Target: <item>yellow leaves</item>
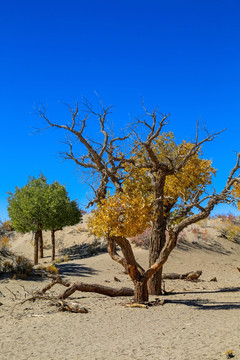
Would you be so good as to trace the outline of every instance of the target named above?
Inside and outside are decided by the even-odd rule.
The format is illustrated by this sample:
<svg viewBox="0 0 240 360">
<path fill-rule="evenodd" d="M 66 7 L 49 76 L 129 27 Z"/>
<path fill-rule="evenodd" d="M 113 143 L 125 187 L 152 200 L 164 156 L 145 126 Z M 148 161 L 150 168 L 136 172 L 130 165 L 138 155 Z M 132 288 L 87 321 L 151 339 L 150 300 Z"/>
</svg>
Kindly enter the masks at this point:
<svg viewBox="0 0 240 360">
<path fill-rule="evenodd" d="M 203 192 L 204 187 L 210 184 L 212 180 L 212 176 L 216 171 L 211 165 L 211 160 L 200 159 L 196 153 L 189 161 L 180 171 L 172 176 L 168 176 L 166 180 L 165 189 L 165 193 L 170 197 L 174 199 L 181 198 L 186 201 L 190 199 L 194 194 L 197 189 L 203 188 L 200 192 Z"/>
<path fill-rule="evenodd" d="M 207 185 L 211 184 L 212 178 L 216 171 L 212 166 L 210 160 L 200 158 L 201 154 L 200 148 L 196 153 L 193 152 L 186 163 L 180 170 L 162 177 L 160 173 L 152 167 L 144 168 L 145 164 L 152 161 L 143 147 L 138 147 L 132 155 L 136 166 L 128 163 L 125 167 L 125 171 L 128 175 L 123 184 L 123 193 L 111 196 L 109 195 L 99 205 L 93 216 L 89 220 L 89 228 L 96 236 L 119 236 L 132 237 L 142 233 L 145 229 L 149 227 L 154 211 L 154 185 L 158 180 L 166 182 L 159 185 L 164 185 L 164 197 L 165 205 L 171 205 L 169 208 L 180 202 L 178 200 L 190 201 L 197 192 L 201 195 Z M 181 164 L 186 155 L 194 148 L 194 144 L 183 142 L 179 145 L 176 144 L 173 133 L 164 133 L 157 138 L 152 146 L 152 150 L 160 163 L 174 169 Z M 170 215 L 167 212 L 166 216 Z"/>
<path fill-rule="evenodd" d="M 94 213 L 92 217 L 89 218 L 88 226 L 92 233 L 93 233 L 97 236 L 134 236 L 141 233 L 149 226 L 151 218 L 151 207 L 149 201 L 135 191 L 130 194 L 124 193 L 112 196 L 109 196 L 103 200 Z"/>
<path fill-rule="evenodd" d="M 0 249 L 3 248 L 9 248 L 10 246 L 10 242 L 9 238 L 8 238 L 4 236 L 1 240 L 0 238 Z"/>
<path fill-rule="evenodd" d="M 190 200 L 194 195 L 196 191 L 202 192 L 207 185 L 211 184 L 212 178 L 216 171 L 212 166 L 210 160 L 200 158 L 201 152 L 200 149 L 195 154 L 191 155 L 185 165 L 178 171 L 172 175 L 167 175 L 164 190 L 165 199 L 166 198 L 174 203 L 180 198 L 186 201 Z M 172 166 L 176 168 L 183 160 L 188 153 L 195 146 L 192 143 L 183 141 L 180 145 L 176 144 L 173 132 L 164 133 L 157 138 L 152 149 L 160 162 L 170 167 Z M 132 175 L 124 182 L 124 189 L 128 192 L 133 189 L 137 189 L 145 196 L 153 193 L 153 188 L 150 176 L 146 169 L 133 168 L 130 164 L 125 170 Z M 134 154 L 135 158 L 138 158 L 139 163 L 142 165 L 148 156 L 141 150 Z"/>
<path fill-rule="evenodd" d="M 238 209 L 240 210 L 240 185 L 239 183 L 235 183 L 233 187 L 232 192 L 233 195 L 237 200 Z"/>
</svg>

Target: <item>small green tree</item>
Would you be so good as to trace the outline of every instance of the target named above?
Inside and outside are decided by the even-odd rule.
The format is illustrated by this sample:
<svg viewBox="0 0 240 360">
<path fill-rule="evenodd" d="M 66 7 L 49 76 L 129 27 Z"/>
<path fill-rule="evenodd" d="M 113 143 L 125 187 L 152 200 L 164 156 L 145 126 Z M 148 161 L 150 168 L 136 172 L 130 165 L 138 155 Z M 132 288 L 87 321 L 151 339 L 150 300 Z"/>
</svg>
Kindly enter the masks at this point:
<svg viewBox="0 0 240 360">
<path fill-rule="evenodd" d="M 15 193 L 9 193 L 8 202 L 9 203 L 8 210 L 9 215 L 11 219 L 12 224 L 15 230 L 22 233 L 30 232 L 31 231 L 35 233 L 34 242 L 34 264 L 38 264 L 38 250 L 39 238 L 41 237 L 42 231 L 46 222 L 47 213 L 45 204 L 44 195 L 48 187 L 47 180 L 42 174 L 38 179 L 30 176 L 28 183 L 23 188 L 16 187 Z"/>
<path fill-rule="evenodd" d="M 30 177 L 27 185 L 21 188 L 16 187 L 15 193 L 9 193 L 8 202 L 9 203 L 8 212 L 11 219 L 12 225 L 16 231 L 23 233 L 29 232 L 31 231 L 35 233 L 34 242 L 34 265 L 38 264 L 38 255 L 39 239 L 42 240 L 42 230 L 48 230 L 55 231 L 52 233 L 65 226 L 75 224 L 81 220 L 81 213 L 75 201 L 70 201 L 65 187 L 56 182 L 51 185 L 47 184 L 47 180 L 42 174 L 38 179 Z M 55 258 L 55 240 L 53 241 L 54 247 L 53 252 Z M 41 251 L 42 250 L 42 246 L 40 242 Z"/>
<path fill-rule="evenodd" d="M 55 232 L 61 230 L 65 226 L 70 226 L 80 222 L 82 218 L 82 213 L 79 209 L 76 201 L 70 201 L 66 188 L 56 181 L 49 186 L 45 194 L 45 199 L 47 211 L 47 219 L 46 228 L 51 231 L 52 247 L 52 260 L 56 259 L 55 258 Z"/>
</svg>

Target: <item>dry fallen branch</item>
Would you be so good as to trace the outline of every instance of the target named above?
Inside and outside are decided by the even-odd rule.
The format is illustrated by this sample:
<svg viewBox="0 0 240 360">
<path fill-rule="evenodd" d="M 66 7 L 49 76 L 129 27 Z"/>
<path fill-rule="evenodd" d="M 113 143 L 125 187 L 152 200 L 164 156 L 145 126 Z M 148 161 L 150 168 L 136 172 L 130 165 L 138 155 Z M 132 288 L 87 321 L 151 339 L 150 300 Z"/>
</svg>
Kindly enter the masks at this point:
<svg viewBox="0 0 240 360">
<path fill-rule="evenodd" d="M 68 281 L 64 280 L 59 276 L 55 277 L 57 278 L 53 278 L 53 281 L 42 289 L 42 290 L 35 293 L 36 295 L 40 295 L 44 294 L 56 284 L 60 284 L 66 287 L 68 288 L 64 291 L 64 292 L 57 296 L 58 299 L 65 299 L 75 292 L 76 291 L 89 292 L 93 292 L 101 294 L 112 297 L 125 296 L 133 296 L 133 289 L 124 287 L 119 289 L 112 288 L 107 286 L 95 284 L 88 284 L 80 282 L 78 283 L 72 283 Z"/>
<path fill-rule="evenodd" d="M 26 299 L 20 303 L 21 305 L 28 301 L 34 301 L 38 299 L 42 300 L 46 300 L 50 301 L 60 309 L 57 310 L 62 311 L 67 311 L 77 313 L 88 313 L 88 310 L 85 308 L 80 307 L 80 304 L 76 302 L 67 302 L 63 300 L 55 298 L 56 297 L 43 295 L 38 294 L 40 295 L 35 295 L 31 297 Z"/>
<path fill-rule="evenodd" d="M 41 290 L 34 292 L 33 295 L 26 299 L 20 303 L 21 305 L 28 301 L 42 300 L 46 300 L 50 301 L 58 307 L 59 307 L 59 311 L 66 311 L 78 313 L 86 313 L 89 311 L 85 308 L 81 308 L 79 303 L 75 302 L 68 302 L 64 300 L 71 295 L 76 291 L 89 292 L 93 292 L 101 294 L 112 297 L 123 296 L 133 296 L 134 294 L 133 289 L 124 287 L 119 289 L 116 289 L 102 285 L 94 284 L 76 283 L 72 283 L 68 281 L 64 280 L 59 276 L 54 277 L 51 283 L 47 285 Z M 59 295 L 55 296 L 51 295 L 47 295 L 46 292 L 52 288 L 55 284 L 60 284 L 68 288 L 64 292 Z"/>
<path fill-rule="evenodd" d="M 192 281 L 196 280 L 201 276 L 202 272 L 203 271 L 193 271 L 183 274 L 172 273 L 164 274 L 162 276 L 163 279 L 169 279 L 173 280 L 178 279 L 182 279 L 190 281 Z"/>
<path fill-rule="evenodd" d="M 78 283 L 74 283 L 67 289 L 61 294 L 57 297 L 60 299 L 65 299 L 71 295 L 76 291 L 89 292 L 93 292 L 111 297 L 127 296 L 131 296 L 135 295 L 133 289 L 124 287 L 119 289 L 117 289 L 109 287 L 103 285 L 93 284 Z"/>
<path fill-rule="evenodd" d="M 133 303 L 128 303 L 130 304 L 125 304 L 126 307 L 137 308 L 147 308 L 149 307 L 145 304 Z"/>
</svg>

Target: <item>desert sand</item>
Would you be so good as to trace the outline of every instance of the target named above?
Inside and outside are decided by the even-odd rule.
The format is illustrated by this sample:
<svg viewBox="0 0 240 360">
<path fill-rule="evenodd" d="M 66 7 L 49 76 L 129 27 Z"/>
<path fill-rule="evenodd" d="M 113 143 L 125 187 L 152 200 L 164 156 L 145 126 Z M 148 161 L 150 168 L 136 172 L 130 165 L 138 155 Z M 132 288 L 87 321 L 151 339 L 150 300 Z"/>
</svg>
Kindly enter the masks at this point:
<svg viewBox="0 0 240 360">
<path fill-rule="evenodd" d="M 65 312 L 61 312 L 49 301 L 38 300 L 20 304 L 31 291 L 42 289 L 50 279 L 13 280 L 5 277 L 0 279 L 0 360 L 31 360 L 35 359 L 50 360 L 96 360 L 111 359 L 127 360 L 134 359 L 141 360 L 145 359 L 178 360 L 215 360 L 226 359 L 226 352 L 231 349 L 236 359 L 240 359 L 240 274 L 237 268 L 240 264 L 240 245 L 228 241 L 218 237 L 213 233 L 214 237 L 203 241 L 189 241 L 181 243 L 172 253 L 163 271 L 182 273 L 194 270 L 203 270 L 200 281 L 194 282 L 182 280 L 165 280 L 165 289 L 169 294 L 158 297 L 165 301 L 164 305 L 145 308 L 129 308 L 124 305 L 130 302 L 130 297 L 109 298 L 100 294 L 77 292 L 70 297 L 89 310 L 87 314 Z M 61 275 L 70 280 L 107 285 L 117 288 L 125 286 L 132 287 L 132 283 L 119 264 L 115 263 L 106 252 L 89 258 L 71 260 L 58 264 Z M 58 241 L 63 247 L 84 242 L 94 241 L 84 229 L 85 225 L 80 225 L 83 229 L 79 231 L 79 226 L 64 229 L 63 233 L 58 235 Z M 33 258 L 33 249 L 30 243 L 31 234 L 17 235 L 12 241 L 12 251 Z M 146 267 L 148 262 L 148 251 L 135 247 L 134 251 L 139 262 Z M 45 265 L 51 262 L 51 249 L 47 249 L 41 262 Z M 55 294 L 63 290 L 62 285 L 57 285 L 49 292 Z M 216 276 L 217 281 L 209 281 Z M 118 278 L 120 282 L 115 281 L 114 277 Z M 150 301 L 157 297 L 151 296 Z"/>
</svg>

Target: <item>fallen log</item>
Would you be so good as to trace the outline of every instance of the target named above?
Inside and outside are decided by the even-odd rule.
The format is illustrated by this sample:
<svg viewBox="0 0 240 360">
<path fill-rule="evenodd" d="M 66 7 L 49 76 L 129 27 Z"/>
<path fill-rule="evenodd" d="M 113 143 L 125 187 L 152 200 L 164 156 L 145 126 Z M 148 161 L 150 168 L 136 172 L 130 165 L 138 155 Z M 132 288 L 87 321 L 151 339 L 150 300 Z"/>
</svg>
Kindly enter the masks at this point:
<svg viewBox="0 0 240 360">
<path fill-rule="evenodd" d="M 54 276 L 52 282 L 43 288 L 43 289 L 34 293 L 37 295 L 43 295 L 55 285 L 60 284 L 68 288 L 65 291 L 56 297 L 59 299 L 65 299 L 71 295 L 76 291 L 87 292 L 93 292 L 97 293 L 111 297 L 127 296 L 131 296 L 135 295 L 133 289 L 125 287 L 118 289 L 102 285 L 94 284 L 88 284 L 80 282 L 78 283 L 72 283 L 68 281 L 64 280 L 59 276 L 55 277 Z"/>
<path fill-rule="evenodd" d="M 74 293 L 76 291 L 89 292 L 93 292 L 101 294 L 112 297 L 123 296 L 133 296 L 134 294 L 133 289 L 124 287 L 119 289 L 109 287 L 102 285 L 94 284 L 76 283 L 72 283 L 62 279 L 60 276 L 54 277 L 53 278 L 52 282 L 44 287 L 42 290 L 34 292 L 33 296 L 29 297 L 19 304 L 23 304 L 28 301 L 34 301 L 38 299 L 51 301 L 53 303 L 59 308 L 59 311 L 67 311 L 77 313 L 88 313 L 88 310 L 85 308 L 80 306 L 80 304 L 76 302 L 68 302 L 64 300 Z M 50 296 L 45 293 L 52 288 L 55 284 L 60 284 L 68 288 L 64 292 L 57 296 Z"/>
<path fill-rule="evenodd" d="M 168 279 L 173 280 L 178 279 L 182 279 L 191 281 L 196 280 L 201 276 L 202 272 L 203 271 L 192 271 L 184 274 L 172 273 L 163 274 L 162 277 L 164 279 Z"/>
<path fill-rule="evenodd" d="M 76 291 L 88 292 L 92 292 L 104 295 L 111 297 L 127 296 L 131 296 L 135 295 L 133 289 L 124 287 L 119 289 L 117 289 L 109 287 L 102 285 L 94 284 L 78 283 L 74 283 L 69 287 L 62 293 L 58 296 L 58 299 L 65 299 L 71 295 Z"/>
</svg>

